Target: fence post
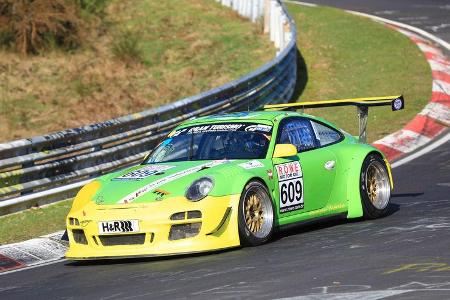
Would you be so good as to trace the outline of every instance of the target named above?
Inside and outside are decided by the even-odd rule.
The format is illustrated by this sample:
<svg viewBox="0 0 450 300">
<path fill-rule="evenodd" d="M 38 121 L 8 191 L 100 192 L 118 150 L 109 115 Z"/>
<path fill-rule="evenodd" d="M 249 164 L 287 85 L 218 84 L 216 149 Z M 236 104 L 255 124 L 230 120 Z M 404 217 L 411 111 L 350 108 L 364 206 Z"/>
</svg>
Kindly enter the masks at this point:
<svg viewBox="0 0 450 300">
<path fill-rule="evenodd" d="M 285 17 L 285 23 L 283 25 L 284 35 L 285 45 L 282 46 L 284 47 L 290 42 L 291 38 L 291 30 L 290 25 L 287 19 Z"/>
<path fill-rule="evenodd" d="M 279 28 L 280 30 L 280 49 L 282 49 L 284 48 L 286 44 L 285 37 L 285 30 L 284 28 L 287 21 L 286 17 L 283 15 L 281 15 Z"/>
<path fill-rule="evenodd" d="M 280 47 L 280 29 L 279 31 L 280 25 L 280 21 L 279 8 L 278 3 L 274 2 L 274 8 L 273 12 L 274 18 L 273 28 L 274 36 L 274 41 L 275 47 L 279 49 Z"/>
<path fill-rule="evenodd" d="M 245 0 L 239 0 L 239 9 L 238 11 L 240 15 L 243 15 L 244 14 L 245 4 Z"/>
<path fill-rule="evenodd" d="M 275 1 L 271 1 L 270 4 L 270 26 L 269 30 L 270 34 L 270 39 L 273 43 L 275 40 L 275 26 L 276 28 L 275 17 L 276 12 L 275 9 Z"/>
<path fill-rule="evenodd" d="M 239 0 L 232 0 L 232 6 L 233 10 L 238 11 L 239 5 Z"/>
<path fill-rule="evenodd" d="M 263 0 L 264 2 L 264 33 L 266 34 L 270 32 L 270 10 L 271 0 Z"/>
</svg>

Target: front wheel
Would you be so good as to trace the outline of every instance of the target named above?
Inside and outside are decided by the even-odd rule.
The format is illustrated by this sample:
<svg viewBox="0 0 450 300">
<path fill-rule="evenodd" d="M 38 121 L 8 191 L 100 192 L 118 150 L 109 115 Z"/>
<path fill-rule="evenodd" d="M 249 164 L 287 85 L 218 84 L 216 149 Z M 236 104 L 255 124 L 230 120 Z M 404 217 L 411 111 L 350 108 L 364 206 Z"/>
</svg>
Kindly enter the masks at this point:
<svg viewBox="0 0 450 300">
<path fill-rule="evenodd" d="M 391 194 L 391 190 L 390 181 L 386 165 L 383 159 L 379 155 L 371 154 L 365 158 L 362 166 L 360 178 L 360 190 L 364 215 L 365 218 L 372 219 L 384 216 L 387 212 Z"/>
<path fill-rule="evenodd" d="M 268 241 L 272 235 L 274 227 L 274 210 L 272 200 L 266 187 L 258 181 L 250 181 L 245 187 L 241 195 L 239 205 L 238 222 L 241 245 L 256 246 L 264 243 Z"/>
</svg>

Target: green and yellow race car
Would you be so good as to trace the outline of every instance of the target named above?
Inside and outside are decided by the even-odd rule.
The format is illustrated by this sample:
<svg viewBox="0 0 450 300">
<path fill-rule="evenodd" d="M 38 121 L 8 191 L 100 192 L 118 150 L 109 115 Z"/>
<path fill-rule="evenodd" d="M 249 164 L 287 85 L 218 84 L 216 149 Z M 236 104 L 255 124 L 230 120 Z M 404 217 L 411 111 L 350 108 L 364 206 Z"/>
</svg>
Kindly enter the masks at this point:
<svg viewBox="0 0 450 300">
<path fill-rule="evenodd" d="M 185 122 L 174 129 L 145 159 L 140 165 L 99 177 L 80 190 L 67 217 L 67 230 L 70 247 L 65 256 L 72 260 L 181 254 L 223 249 L 243 245 L 259 245 L 268 241 L 276 230 L 290 225 L 332 216 L 348 218 L 376 218 L 386 214 L 393 184 L 389 163 L 380 151 L 337 128 L 323 119 L 283 109 L 308 105 L 302 105 L 282 104 L 268 107 L 269 111 L 246 112 L 202 117 Z M 316 102 L 311 106 L 354 105 L 367 113 L 367 106 L 391 104 L 394 111 L 403 108 L 403 97 L 360 99 L 343 102 Z"/>
</svg>

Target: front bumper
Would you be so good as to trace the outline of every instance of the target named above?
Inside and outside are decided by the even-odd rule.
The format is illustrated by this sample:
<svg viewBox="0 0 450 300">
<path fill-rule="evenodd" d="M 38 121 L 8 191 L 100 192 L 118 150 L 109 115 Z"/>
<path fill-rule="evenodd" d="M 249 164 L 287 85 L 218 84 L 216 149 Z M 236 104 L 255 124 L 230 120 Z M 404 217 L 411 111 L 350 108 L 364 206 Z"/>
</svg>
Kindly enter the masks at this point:
<svg viewBox="0 0 450 300">
<path fill-rule="evenodd" d="M 71 211 L 67 218 L 67 229 L 69 240 L 69 249 L 66 253 L 66 258 L 75 260 L 147 256 L 160 256 L 201 252 L 235 247 L 240 245 L 237 220 L 240 194 L 220 197 L 209 196 L 198 202 L 190 202 L 183 197 L 173 198 L 146 204 L 98 205 L 91 202 L 78 211 Z M 117 221 L 120 220 L 139 220 L 139 232 L 127 233 L 120 233 L 104 235 L 99 234 L 98 223 L 104 221 Z M 199 232 L 194 236 L 174 240 L 168 239 L 173 225 L 197 224 L 201 223 Z M 171 220 L 172 214 L 191 211 L 201 211 L 201 217 L 188 218 L 189 214 L 185 214 L 185 219 L 179 220 Z M 80 243 L 80 232 L 84 233 L 84 240 Z M 79 235 L 76 240 L 74 234 Z"/>
</svg>

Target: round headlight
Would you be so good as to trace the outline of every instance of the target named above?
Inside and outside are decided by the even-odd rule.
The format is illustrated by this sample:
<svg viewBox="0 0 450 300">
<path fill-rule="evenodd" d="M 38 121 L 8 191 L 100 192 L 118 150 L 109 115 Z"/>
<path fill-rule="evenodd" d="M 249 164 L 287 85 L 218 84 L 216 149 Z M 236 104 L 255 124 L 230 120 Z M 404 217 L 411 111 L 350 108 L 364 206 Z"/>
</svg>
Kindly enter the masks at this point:
<svg viewBox="0 0 450 300">
<path fill-rule="evenodd" d="M 191 201 L 198 201 L 202 199 L 208 195 L 208 194 L 212 189 L 214 185 L 214 183 L 212 179 L 208 177 L 203 177 L 194 181 L 187 190 L 186 193 L 186 198 Z"/>
</svg>

